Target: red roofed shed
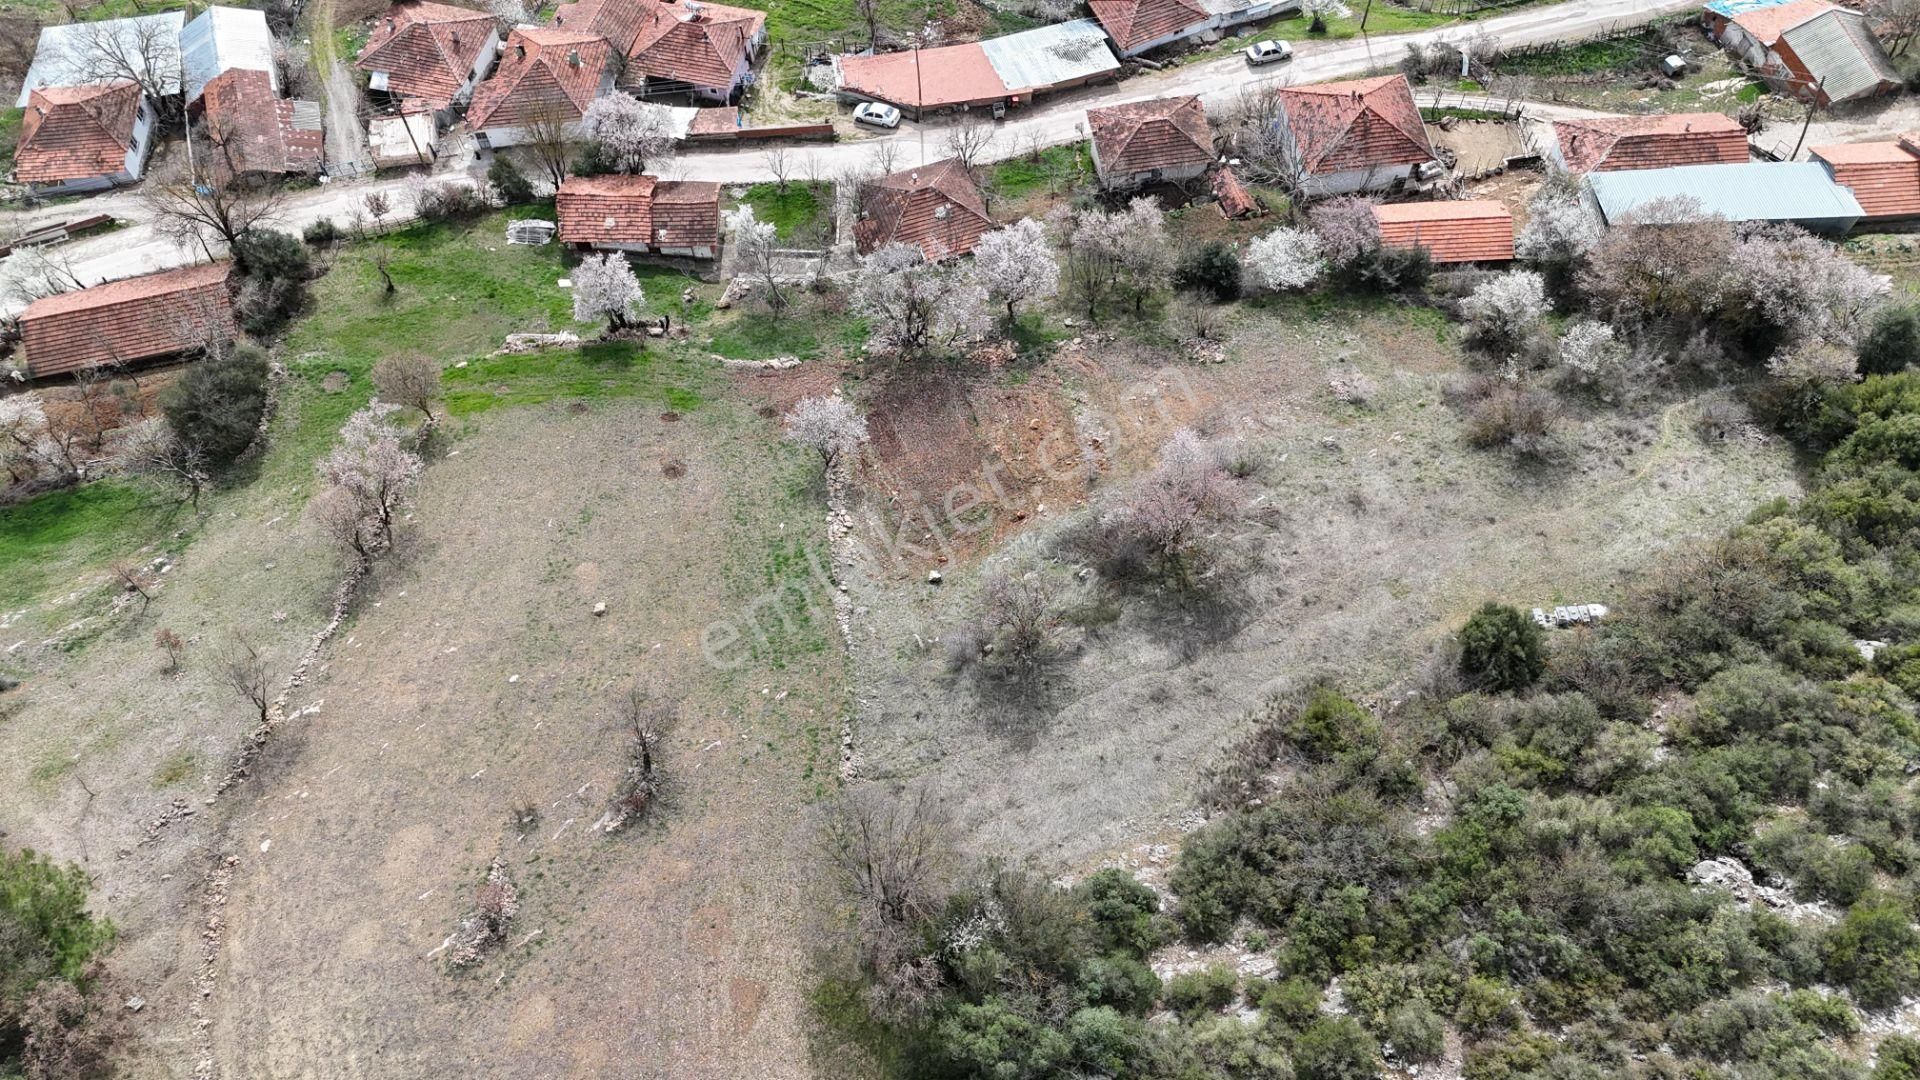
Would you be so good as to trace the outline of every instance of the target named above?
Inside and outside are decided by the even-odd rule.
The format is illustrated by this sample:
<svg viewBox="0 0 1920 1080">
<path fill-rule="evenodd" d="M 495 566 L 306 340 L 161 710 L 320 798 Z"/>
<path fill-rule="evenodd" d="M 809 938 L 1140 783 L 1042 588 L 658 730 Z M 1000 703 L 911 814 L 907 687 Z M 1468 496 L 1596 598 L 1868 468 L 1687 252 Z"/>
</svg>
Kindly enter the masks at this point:
<svg viewBox="0 0 1920 1080">
<path fill-rule="evenodd" d="M 711 259 L 719 254 L 719 184 L 698 182 L 670 182 L 643 175 L 570 176 L 556 192 L 556 214 L 560 241 L 577 247 L 649 253 Z"/>
<path fill-rule="evenodd" d="M 1123 57 L 1130 57 L 1205 31 L 1213 25 L 1213 14 L 1191 0 L 1089 0 L 1089 6 Z"/>
<path fill-rule="evenodd" d="M 1383 247 L 1425 249 L 1435 264 L 1502 262 L 1514 259 L 1514 224 L 1512 214 L 1503 203 L 1490 200 L 1419 202 L 1375 205 L 1373 211 L 1380 228 Z"/>
<path fill-rule="evenodd" d="M 1721 113 L 1705 113 L 1611 117 L 1556 121 L 1553 125 L 1557 152 L 1563 165 L 1573 173 L 1658 168 L 1682 165 L 1744 163 L 1750 158 L 1746 132 L 1737 122 Z"/>
<path fill-rule="evenodd" d="M 232 338 L 235 328 L 227 283 L 228 263 L 211 263 L 123 280 L 35 300 L 19 315 L 28 372 L 35 379 L 107 364 L 130 363 L 175 355 L 199 346 L 209 337 Z"/>
<path fill-rule="evenodd" d="M 1862 222 L 1873 223 L 1920 217 L 1920 148 L 1904 137 L 1900 140 L 1811 147 L 1810 158 L 1824 165 L 1834 181 L 1850 189 L 1864 212 Z"/>
</svg>

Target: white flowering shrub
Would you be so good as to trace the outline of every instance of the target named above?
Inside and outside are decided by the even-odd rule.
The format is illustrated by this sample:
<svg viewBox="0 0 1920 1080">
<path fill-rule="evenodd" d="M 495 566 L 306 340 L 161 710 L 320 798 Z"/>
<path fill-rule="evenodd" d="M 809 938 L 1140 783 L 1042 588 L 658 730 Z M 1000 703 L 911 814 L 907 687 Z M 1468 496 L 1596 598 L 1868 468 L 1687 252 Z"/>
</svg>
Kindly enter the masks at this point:
<svg viewBox="0 0 1920 1080">
<path fill-rule="evenodd" d="M 1494 277 L 1478 286 L 1461 304 L 1462 313 L 1468 323 L 1470 336 L 1485 348 L 1500 351 L 1512 349 L 1543 320 L 1550 310 L 1543 277 L 1535 271 L 1512 270 Z"/>
<path fill-rule="evenodd" d="M 1328 267 L 1321 236 L 1311 231 L 1292 227 L 1281 227 L 1254 239 L 1249 245 L 1243 261 L 1254 283 L 1261 288 L 1277 291 L 1306 289 L 1317 283 Z"/>
</svg>

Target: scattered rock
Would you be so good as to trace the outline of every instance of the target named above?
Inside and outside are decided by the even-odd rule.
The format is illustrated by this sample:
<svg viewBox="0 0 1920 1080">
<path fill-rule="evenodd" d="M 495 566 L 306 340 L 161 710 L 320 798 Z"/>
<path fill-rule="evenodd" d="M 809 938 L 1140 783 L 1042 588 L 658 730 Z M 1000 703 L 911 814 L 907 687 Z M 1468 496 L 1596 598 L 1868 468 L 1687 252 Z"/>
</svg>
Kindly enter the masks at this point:
<svg viewBox="0 0 1920 1080">
<path fill-rule="evenodd" d="M 604 616 L 607 612 L 607 606 L 605 602 L 596 602 L 592 610 L 592 614 L 597 617 Z"/>
<path fill-rule="evenodd" d="M 125 1008 L 131 1012 L 137 1012 L 144 1008 L 145 1002 L 143 997 L 136 995 L 127 999 L 124 1004 Z"/>
<path fill-rule="evenodd" d="M 942 574 L 938 569 L 929 571 L 927 580 L 929 584 L 939 585 L 944 579 Z"/>
<path fill-rule="evenodd" d="M 1686 878 L 1691 884 L 1725 890 L 1741 903 L 1749 903 L 1757 897 L 1756 885 L 1750 871 L 1738 860 L 1728 857 L 1722 857 L 1702 861 L 1693 866 L 1687 873 Z"/>
</svg>

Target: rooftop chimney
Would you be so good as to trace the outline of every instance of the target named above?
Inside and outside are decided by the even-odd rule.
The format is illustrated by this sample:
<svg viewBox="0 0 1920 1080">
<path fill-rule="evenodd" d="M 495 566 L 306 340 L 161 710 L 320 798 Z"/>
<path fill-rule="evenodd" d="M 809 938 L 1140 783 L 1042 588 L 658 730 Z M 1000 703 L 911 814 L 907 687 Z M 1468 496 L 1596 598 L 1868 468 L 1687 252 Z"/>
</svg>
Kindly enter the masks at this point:
<svg viewBox="0 0 1920 1080">
<path fill-rule="evenodd" d="M 578 49 L 571 49 L 568 55 L 568 64 L 572 67 L 577 68 L 581 66 L 581 59 Z"/>
<path fill-rule="evenodd" d="M 515 43 L 516 59 L 524 60 L 526 53 L 524 43 Z"/>
</svg>

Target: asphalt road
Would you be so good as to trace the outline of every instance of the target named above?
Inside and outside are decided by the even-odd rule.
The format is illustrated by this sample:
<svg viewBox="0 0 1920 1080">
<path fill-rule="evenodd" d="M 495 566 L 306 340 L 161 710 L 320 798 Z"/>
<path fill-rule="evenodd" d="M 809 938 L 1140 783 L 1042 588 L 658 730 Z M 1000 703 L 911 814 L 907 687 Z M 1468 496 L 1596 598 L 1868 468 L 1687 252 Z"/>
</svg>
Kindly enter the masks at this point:
<svg viewBox="0 0 1920 1080">
<path fill-rule="evenodd" d="M 1576 0 L 1442 29 L 1343 42 L 1299 42 L 1295 60 L 1276 69 L 1249 69 L 1237 55 L 1136 76 L 1121 82 L 1050 97 L 1001 121 L 986 159 L 1012 157 L 1034 147 L 1066 144 L 1083 138 L 1086 108 L 1170 95 L 1199 94 L 1210 109 L 1224 108 L 1248 86 L 1321 82 L 1392 65 L 1410 44 L 1460 39 L 1484 32 L 1511 46 L 1585 37 L 1605 29 L 1695 7 L 1694 0 Z M 34 218 L 60 218 L 105 211 L 131 222 L 125 229 L 61 246 L 57 253 L 80 280 L 92 283 L 183 265 L 205 257 L 198 249 L 184 250 L 155 235 L 135 194 L 113 193 L 35 214 Z M 825 177 L 870 164 L 880 143 L 893 143 L 896 168 L 944 158 L 941 130 L 954 121 L 936 119 L 920 126 L 906 121 L 898 131 L 789 150 L 800 166 L 793 173 Z M 407 178 L 334 182 L 290 195 L 276 224 L 295 232 L 323 216 L 345 223 L 370 190 L 389 190 L 396 218 L 411 211 Z M 691 150 L 677 158 L 671 171 L 677 178 L 749 183 L 774 177 L 763 148 Z M 9 287 L 20 269 L 15 258 L 0 262 L 0 311 L 11 313 L 23 306 Z M 451 173 L 450 182 L 475 183 L 473 176 Z"/>
</svg>

